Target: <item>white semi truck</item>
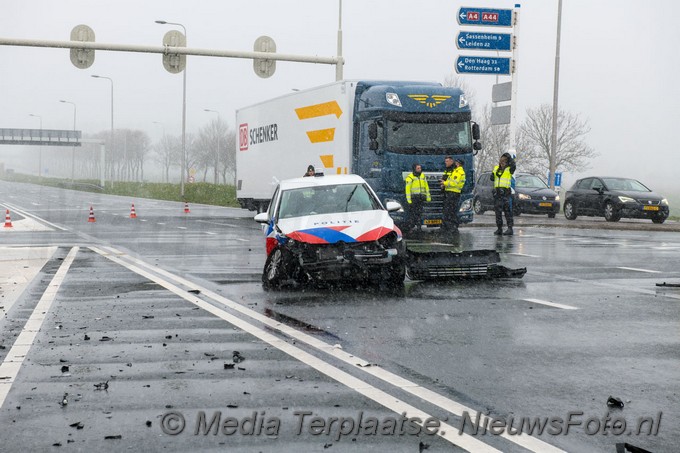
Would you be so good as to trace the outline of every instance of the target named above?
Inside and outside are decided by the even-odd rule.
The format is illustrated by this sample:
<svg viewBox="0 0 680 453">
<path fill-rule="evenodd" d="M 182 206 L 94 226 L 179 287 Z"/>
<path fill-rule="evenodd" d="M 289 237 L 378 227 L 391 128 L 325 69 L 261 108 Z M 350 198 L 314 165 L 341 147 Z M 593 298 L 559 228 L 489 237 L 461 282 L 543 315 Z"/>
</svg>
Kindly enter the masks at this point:
<svg viewBox="0 0 680 453">
<path fill-rule="evenodd" d="M 473 213 L 471 199 L 475 179 L 473 157 L 480 148 L 478 126 L 471 121 L 471 113 L 464 94 L 460 89 L 424 82 L 345 80 L 314 88 L 294 92 L 241 109 L 236 112 L 236 123 L 240 129 L 236 152 L 237 176 L 237 197 L 241 207 L 262 212 L 266 209 L 278 181 L 303 176 L 309 164 L 325 174 L 356 174 L 364 178 L 376 192 L 383 203 L 392 200 L 405 204 L 404 181 L 415 163 L 421 164 L 426 175 L 431 181 L 432 202 L 426 205 L 423 221 L 426 226 L 439 226 L 441 222 L 441 208 L 442 198 L 438 181 L 444 169 L 444 157 L 449 154 L 463 160 L 467 179 L 461 198 L 459 217 L 463 223 L 472 221 Z M 393 213 L 396 222 L 400 222 L 402 213 Z"/>
</svg>

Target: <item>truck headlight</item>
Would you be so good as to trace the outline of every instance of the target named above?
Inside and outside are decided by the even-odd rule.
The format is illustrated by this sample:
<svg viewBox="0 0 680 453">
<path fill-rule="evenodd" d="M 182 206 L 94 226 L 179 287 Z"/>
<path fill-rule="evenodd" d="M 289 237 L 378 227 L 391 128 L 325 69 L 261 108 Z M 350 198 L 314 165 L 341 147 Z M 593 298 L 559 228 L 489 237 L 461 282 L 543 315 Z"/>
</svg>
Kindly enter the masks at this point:
<svg viewBox="0 0 680 453">
<path fill-rule="evenodd" d="M 472 206 L 472 203 L 470 199 L 467 199 L 461 203 L 461 205 L 459 209 L 460 212 L 467 211 L 471 210 Z"/>
<path fill-rule="evenodd" d="M 521 200 L 531 200 L 531 196 L 526 194 L 518 194 L 518 198 Z"/>
<path fill-rule="evenodd" d="M 388 92 L 387 94 L 386 92 L 386 101 L 390 104 L 395 106 L 402 107 L 401 101 L 396 93 L 392 93 Z"/>
<path fill-rule="evenodd" d="M 626 203 L 635 202 L 636 200 L 630 197 L 622 196 L 618 196 L 618 198 L 621 202 Z"/>
<path fill-rule="evenodd" d="M 660 204 L 665 205 L 667 206 L 668 204 L 668 200 L 665 198 L 661 200 Z"/>
</svg>

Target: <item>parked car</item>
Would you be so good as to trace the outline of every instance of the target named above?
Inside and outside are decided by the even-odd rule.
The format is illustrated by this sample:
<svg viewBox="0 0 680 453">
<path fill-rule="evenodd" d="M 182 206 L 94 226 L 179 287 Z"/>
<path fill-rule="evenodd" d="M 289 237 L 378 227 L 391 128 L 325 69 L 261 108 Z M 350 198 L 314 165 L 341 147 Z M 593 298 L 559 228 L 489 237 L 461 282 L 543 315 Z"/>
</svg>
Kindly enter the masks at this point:
<svg viewBox="0 0 680 453">
<path fill-rule="evenodd" d="M 335 175 L 329 176 L 306 177 L 280 181 L 270 202 L 268 211 L 254 216 L 257 222 L 265 224 L 266 248 L 267 257 L 262 276 L 264 289 L 275 289 L 288 284 L 296 285 L 311 282 L 333 282 L 347 280 L 370 281 L 394 286 L 403 284 L 405 276 L 405 248 L 401 232 L 388 213 L 402 208 L 398 202 L 387 202 L 387 208 L 383 207 L 377 196 L 363 178 L 355 175 Z"/>
<path fill-rule="evenodd" d="M 560 199 L 558 193 L 549 188 L 545 182 L 539 177 L 528 173 L 517 173 L 514 175 L 515 181 L 515 191 L 512 202 L 513 206 L 513 214 L 518 215 L 523 213 L 536 214 L 547 214 L 549 218 L 554 218 L 560 209 Z M 474 190 L 473 201 L 473 206 L 475 214 L 482 214 L 487 210 L 493 210 L 494 205 L 493 192 L 493 182 L 491 179 L 491 172 L 485 172 L 480 175 Z"/>
<path fill-rule="evenodd" d="M 565 217 L 570 220 L 576 219 L 578 215 L 591 216 L 603 216 L 607 221 L 616 222 L 622 217 L 631 218 L 651 219 L 655 223 L 662 224 L 669 215 L 669 206 L 666 198 L 652 191 L 642 183 L 634 179 L 615 177 L 588 177 L 577 180 L 567 192 L 565 197 L 564 208 Z"/>
</svg>

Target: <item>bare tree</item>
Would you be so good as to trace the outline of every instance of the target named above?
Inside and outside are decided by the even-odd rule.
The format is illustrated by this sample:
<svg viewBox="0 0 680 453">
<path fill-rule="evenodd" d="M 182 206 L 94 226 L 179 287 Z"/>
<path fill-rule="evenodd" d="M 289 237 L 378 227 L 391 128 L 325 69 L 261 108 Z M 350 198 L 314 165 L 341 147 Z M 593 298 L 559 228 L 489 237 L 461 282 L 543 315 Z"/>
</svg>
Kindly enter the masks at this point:
<svg viewBox="0 0 680 453">
<path fill-rule="evenodd" d="M 226 138 L 220 148 L 221 150 L 220 171 L 223 183 L 227 185 L 227 174 L 229 171 L 230 178 L 230 182 L 233 183 L 235 179 L 236 171 L 236 131 L 227 129 L 226 134 Z"/>
<path fill-rule="evenodd" d="M 202 146 L 201 153 L 201 164 L 204 169 L 204 174 L 203 179 L 205 180 L 208 168 L 213 168 L 213 183 L 219 184 L 219 177 L 220 173 L 225 174 L 222 170 L 226 161 L 226 155 L 229 126 L 219 117 L 217 117 L 199 131 L 199 140 Z"/>
<path fill-rule="evenodd" d="M 478 174 L 485 171 L 490 171 L 497 163 L 501 154 L 507 151 L 509 139 L 509 125 L 491 125 L 491 114 L 492 106 L 488 103 L 478 113 L 481 136 L 480 140 L 483 146 L 482 150 L 476 155 L 475 162 L 475 173 Z"/>
<path fill-rule="evenodd" d="M 518 155 L 523 156 L 521 161 L 527 170 L 540 175 L 544 175 L 548 173 L 551 149 L 550 148 L 552 129 L 552 106 L 548 104 L 543 104 L 539 107 L 527 109 L 527 117 L 519 129 L 522 147 L 518 147 Z M 585 135 L 590 131 L 589 123 L 576 114 L 559 110 L 558 115 L 557 146 L 555 154 L 555 168 L 563 170 L 579 170 L 587 168 L 590 160 L 598 155 L 584 140 Z"/>
<path fill-rule="evenodd" d="M 164 134 L 160 141 L 154 146 L 155 154 L 155 161 L 161 165 L 164 171 L 164 182 L 170 182 L 170 167 L 175 164 L 179 165 L 181 161 L 181 137 L 168 136 Z"/>
<path fill-rule="evenodd" d="M 204 171 L 204 181 L 207 175 L 207 170 L 211 167 L 214 171 L 214 184 L 219 183 L 220 175 L 223 183 L 226 183 L 226 174 L 228 170 L 235 168 L 235 133 L 229 128 L 228 124 L 218 117 L 214 119 L 207 125 L 200 130 L 198 139 L 201 146 L 200 158 L 199 159 L 201 167 Z"/>
<path fill-rule="evenodd" d="M 443 85 L 447 87 L 451 87 L 460 88 L 464 93 L 472 111 L 472 118 L 477 121 L 478 119 L 476 105 L 476 95 L 475 91 L 464 76 L 457 75 L 452 73 L 447 76 L 444 80 Z"/>
</svg>

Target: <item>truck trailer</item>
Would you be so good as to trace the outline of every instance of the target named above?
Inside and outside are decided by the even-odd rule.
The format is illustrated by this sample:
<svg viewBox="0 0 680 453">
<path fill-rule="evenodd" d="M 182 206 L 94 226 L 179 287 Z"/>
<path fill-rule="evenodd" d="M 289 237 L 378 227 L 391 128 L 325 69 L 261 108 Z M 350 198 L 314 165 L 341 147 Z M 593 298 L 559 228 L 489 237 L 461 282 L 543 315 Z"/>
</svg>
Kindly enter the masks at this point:
<svg viewBox="0 0 680 453">
<path fill-rule="evenodd" d="M 478 125 L 471 121 L 471 113 L 465 95 L 460 89 L 429 82 L 343 80 L 314 88 L 298 91 L 237 110 L 235 119 L 239 129 L 236 154 L 237 198 L 241 207 L 259 212 L 265 211 L 278 181 L 303 176 L 309 164 L 325 174 L 356 174 L 364 178 L 377 194 L 383 204 L 394 200 L 405 206 L 404 180 L 418 162 L 429 181 L 432 201 L 425 205 L 423 223 L 427 226 L 440 226 L 442 221 L 442 194 L 439 182 L 444 169 L 444 157 L 450 155 L 465 162 L 466 182 L 462 192 L 459 213 L 461 223 L 471 222 L 473 218 L 472 193 L 475 179 L 473 162 L 474 154 L 480 149 Z M 405 221 L 402 211 L 391 214 L 397 223 Z"/>
</svg>

